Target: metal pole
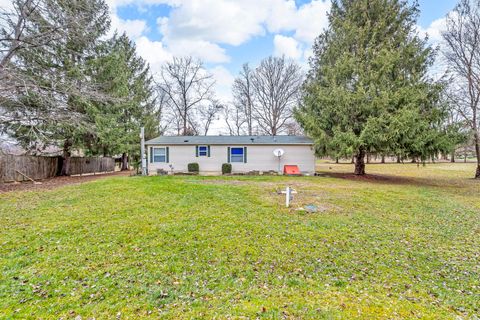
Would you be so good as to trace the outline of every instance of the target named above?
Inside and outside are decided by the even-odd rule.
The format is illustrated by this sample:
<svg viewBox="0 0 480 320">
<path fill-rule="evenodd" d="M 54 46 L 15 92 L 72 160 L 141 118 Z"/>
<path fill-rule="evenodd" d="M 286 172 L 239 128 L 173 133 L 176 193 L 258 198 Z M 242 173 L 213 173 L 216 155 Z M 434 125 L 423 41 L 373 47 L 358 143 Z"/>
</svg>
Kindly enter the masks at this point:
<svg viewBox="0 0 480 320">
<path fill-rule="evenodd" d="M 146 166 L 145 147 L 145 140 L 144 131 L 144 127 L 141 127 L 141 131 L 140 135 L 141 139 L 141 161 L 142 175 L 145 176 L 147 172 L 146 171 Z"/>
</svg>

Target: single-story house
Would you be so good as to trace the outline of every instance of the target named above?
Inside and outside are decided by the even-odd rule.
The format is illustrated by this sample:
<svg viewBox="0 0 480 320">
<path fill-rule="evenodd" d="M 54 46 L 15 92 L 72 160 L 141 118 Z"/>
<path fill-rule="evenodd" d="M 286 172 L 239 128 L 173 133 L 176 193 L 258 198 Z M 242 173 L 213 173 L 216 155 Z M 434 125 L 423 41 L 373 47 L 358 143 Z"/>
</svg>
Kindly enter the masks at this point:
<svg viewBox="0 0 480 320">
<path fill-rule="evenodd" d="M 302 173 L 311 174 L 315 173 L 315 158 L 313 140 L 303 136 L 160 136 L 145 142 L 147 157 L 147 166 L 148 174 L 156 174 L 158 169 L 162 169 L 168 172 L 188 172 L 188 163 L 198 163 L 201 174 L 220 174 L 223 163 L 232 163 L 232 173 L 238 173 L 256 171 L 274 171 L 283 170 L 284 165 L 297 165 Z M 279 159 L 273 152 L 279 148 L 282 155 Z"/>
</svg>

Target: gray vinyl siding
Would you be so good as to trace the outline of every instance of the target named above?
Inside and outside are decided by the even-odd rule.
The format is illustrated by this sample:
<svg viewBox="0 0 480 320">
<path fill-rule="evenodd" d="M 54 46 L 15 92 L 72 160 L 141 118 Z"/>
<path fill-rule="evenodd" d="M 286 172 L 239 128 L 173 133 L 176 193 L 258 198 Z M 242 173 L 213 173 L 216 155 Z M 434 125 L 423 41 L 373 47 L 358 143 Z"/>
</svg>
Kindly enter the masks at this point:
<svg viewBox="0 0 480 320">
<path fill-rule="evenodd" d="M 196 157 L 196 145 L 147 145 L 147 159 L 151 160 L 150 155 L 151 147 L 169 147 L 169 163 L 148 163 L 149 174 L 156 174 L 158 168 L 171 172 L 170 164 L 175 172 L 186 172 L 188 163 L 197 162 L 199 165 L 201 173 L 220 173 L 222 164 L 227 162 L 228 158 L 228 147 L 247 147 L 247 163 L 232 162 L 232 172 L 247 172 L 256 170 L 261 171 L 278 170 L 278 158 L 273 155 L 273 150 L 281 148 L 286 152 L 281 158 L 281 170 L 284 165 L 298 165 L 301 171 L 307 173 L 315 173 L 315 157 L 312 145 L 214 145 L 210 145 L 210 157 Z"/>
</svg>

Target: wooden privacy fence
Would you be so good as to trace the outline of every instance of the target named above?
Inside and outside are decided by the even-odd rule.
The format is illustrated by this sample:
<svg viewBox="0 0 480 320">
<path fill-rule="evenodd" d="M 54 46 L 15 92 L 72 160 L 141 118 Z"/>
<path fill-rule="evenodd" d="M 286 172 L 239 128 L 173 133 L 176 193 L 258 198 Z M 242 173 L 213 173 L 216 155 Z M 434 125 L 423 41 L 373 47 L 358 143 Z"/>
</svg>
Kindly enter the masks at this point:
<svg viewBox="0 0 480 320">
<path fill-rule="evenodd" d="M 22 181 L 27 179 L 16 171 L 19 171 L 33 179 L 36 180 L 44 179 L 56 176 L 58 163 L 58 157 L 44 157 L 28 156 L 6 155 L 0 155 L 0 182 Z"/>
<path fill-rule="evenodd" d="M 70 166 L 69 171 L 70 175 L 84 174 L 89 173 L 105 172 L 109 172 L 114 171 L 115 163 L 114 158 L 102 157 L 72 157 L 70 161 Z"/>
<path fill-rule="evenodd" d="M 0 154 L 0 182 L 8 182 L 29 180 L 21 174 L 23 174 L 35 180 L 40 180 L 55 177 L 59 171 L 62 162 L 60 157 L 29 156 L 7 155 Z M 71 157 L 69 175 L 103 172 L 113 172 L 115 167 L 115 162 L 113 158 L 99 157 Z"/>
</svg>

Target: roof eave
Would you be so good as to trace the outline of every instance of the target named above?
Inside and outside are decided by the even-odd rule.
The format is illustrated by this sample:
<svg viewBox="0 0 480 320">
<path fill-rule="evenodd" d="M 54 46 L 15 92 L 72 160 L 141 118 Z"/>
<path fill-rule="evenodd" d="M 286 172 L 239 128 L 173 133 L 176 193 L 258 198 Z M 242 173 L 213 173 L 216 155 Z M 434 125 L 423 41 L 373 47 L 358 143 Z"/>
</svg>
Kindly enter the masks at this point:
<svg viewBox="0 0 480 320">
<path fill-rule="evenodd" d="M 261 145 L 311 145 L 315 144 L 313 142 L 297 143 L 178 143 L 158 142 L 154 142 L 148 141 L 144 143 L 146 144 L 144 145 L 173 145 L 177 146 L 182 145 L 227 145 L 225 146 L 234 145 L 250 145 L 248 146 Z"/>
</svg>

